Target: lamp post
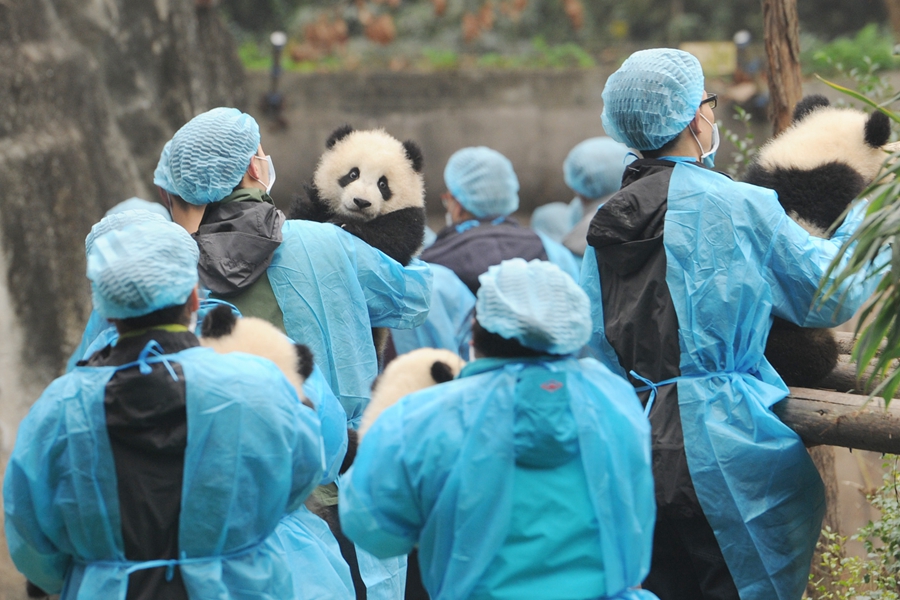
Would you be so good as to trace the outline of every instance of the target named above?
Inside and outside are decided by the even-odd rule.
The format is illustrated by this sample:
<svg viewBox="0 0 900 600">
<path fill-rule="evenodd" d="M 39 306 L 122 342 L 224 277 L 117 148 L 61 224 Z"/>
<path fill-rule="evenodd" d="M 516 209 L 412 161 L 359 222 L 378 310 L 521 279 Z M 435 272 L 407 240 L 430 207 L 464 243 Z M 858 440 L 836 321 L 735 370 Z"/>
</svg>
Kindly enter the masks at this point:
<svg viewBox="0 0 900 600">
<path fill-rule="evenodd" d="M 286 128 L 288 124 L 284 118 L 282 113 L 284 104 L 284 98 L 282 94 L 278 89 L 280 77 L 282 73 L 281 60 L 283 50 L 287 42 L 287 37 L 285 33 L 280 31 L 275 31 L 270 36 L 270 40 L 272 47 L 272 57 L 271 80 L 270 91 L 263 97 L 263 108 L 266 115 L 282 128 Z"/>
</svg>

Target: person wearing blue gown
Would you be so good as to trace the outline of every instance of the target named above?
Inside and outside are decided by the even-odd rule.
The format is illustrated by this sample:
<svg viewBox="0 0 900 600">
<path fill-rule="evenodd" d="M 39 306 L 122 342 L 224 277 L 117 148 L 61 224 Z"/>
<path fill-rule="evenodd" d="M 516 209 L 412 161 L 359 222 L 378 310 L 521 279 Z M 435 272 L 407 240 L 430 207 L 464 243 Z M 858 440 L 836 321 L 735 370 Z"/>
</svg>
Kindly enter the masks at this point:
<svg viewBox="0 0 900 600">
<path fill-rule="evenodd" d="M 276 529 L 274 545 L 278 551 L 284 552 L 293 573 L 293 585 L 296 596 L 305 600 L 348 600 L 353 598 L 353 586 L 348 565 L 342 560 L 337 542 L 328 530 L 327 526 L 303 505 L 281 519 Z M 320 421 L 326 467 L 319 485 L 328 485 L 335 481 L 347 450 L 348 438 L 346 413 L 332 392 L 318 366 L 314 366 L 312 373 L 302 384 L 303 392 L 307 399 L 312 402 Z M 90 254 L 95 239 L 110 231 L 122 229 L 133 224 L 167 220 L 137 204 L 132 210 L 114 210 L 92 228 L 85 241 L 86 253 Z M 93 355 L 118 342 L 119 334 L 115 327 L 93 308 L 92 313 L 103 326 L 94 330 L 88 325 L 82 339 L 92 341 L 76 358 L 70 370 L 89 361 Z M 202 299 L 198 305 L 196 331 L 201 331 L 205 315 L 213 308 L 226 303 L 216 300 Z M 232 306 L 235 316 L 240 317 L 239 311 Z M 315 577 L 308 576 L 309 572 L 315 572 Z"/>
<path fill-rule="evenodd" d="M 35 585 L 66 600 L 77 598 L 255 600 L 294 599 L 291 571 L 273 535 L 281 517 L 297 509 L 323 477 L 323 452 L 319 418 L 302 404 L 294 388 L 271 361 L 238 353 L 221 355 L 200 346 L 187 326 L 198 307 L 198 247 L 179 225 L 153 220 L 113 229 L 93 240 L 87 261 L 94 308 L 116 326 L 120 338 L 47 387 L 23 421 L 4 478 L 5 537 L 15 566 Z"/>
<path fill-rule="evenodd" d="M 626 146 L 608 137 L 602 136 L 585 140 L 576 145 L 568 154 L 563 164 L 564 182 L 577 196 L 569 203 L 553 202 L 540 206 L 533 211 L 530 224 L 531 228 L 560 243 L 580 259 L 585 254 L 587 229 L 593 214 L 621 185 L 621 181 L 629 151 Z"/>
<path fill-rule="evenodd" d="M 428 264 L 433 274 L 432 296 L 428 317 L 423 324 L 412 329 L 391 329 L 391 340 L 396 354 L 401 355 L 420 348 L 431 348 L 446 349 L 456 353 L 463 359 L 469 359 L 471 335 L 471 318 L 475 303 L 475 296 L 453 271 L 439 264 Z"/>
<path fill-rule="evenodd" d="M 476 360 L 466 366 L 456 380 L 410 394 L 383 412 L 364 436 L 355 461 L 341 487 L 339 508 L 345 534 L 377 557 L 404 555 L 417 546 L 422 580 L 432 600 L 497 599 L 562 600 L 590 599 L 653 600 L 655 595 L 636 589 L 648 571 L 655 509 L 650 461 L 649 426 L 632 386 L 592 358 L 579 360 L 572 354 L 583 347 L 591 333 L 590 300 L 572 278 L 547 261 L 511 259 L 489 268 L 480 278 L 473 337 Z"/>
<path fill-rule="evenodd" d="M 635 53 L 608 79 L 604 89 L 603 127 L 611 137 L 642 152 L 643 157 L 627 166 L 622 188 L 597 211 L 590 226 L 580 282 L 592 300 L 593 324 L 591 351 L 612 369 L 631 378 L 649 412 L 653 439 L 653 460 L 658 511 L 651 571 L 643 585 L 664 600 L 715 598 L 723 600 L 799 600 L 803 594 L 826 506 L 822 481 L 800 437 L 776 417 L 771 407 L 788 395 L 788 389 L 763 354 L 773 315 L 805 327 L 829 327 L 848 320 L 875 289 L 889 252 L 881 254 L 868 271 L 847 280 L 833 296 L 818 297 L 830 264 L 862 221 L 866 202 L 856 205 L 830 239 L 813 238 L 784 212 L 774 191 L 734 181 L 712 169 L 719 139 L 715 114 L 716 96 L 705 91 L 701 64 L 690 53 L 670 49 L 652 49 Z"/>
<path fill-rule="evenodd" d="M 232 108 L 217 108 L 197 116 L 180 128 L 162 151 L 154 179 L 175 221 L 191 233 L 200 248 L 200 281 L 213 298 L 229 301 L 245 316 L 260 317 L 281 328 L 293 341 L 307 345 L 329 386 L 344 407 L 350 427 L 356 429 L 369 398 L 371 385 L 378 373 L 378 361 L 371 331 L 373 327 L 404 329 L 422 325 L 428 313 L 431 296 L 431 269 L 415 258 L 406 267 L 334 224 L 288 219 L 274 205 L 269 193 L 275 181 L 274 160 L 263 152 L 258 124 L 251 116 Z M 360 550 L 356 553 L 361 573 L 359 594 L 367 594 L 369 600 L 392 599 L 402 596 L 406 560 L 377 561 Z M 332 508 L 337 499 L 333 484 L 327 497 L 322 487 L 315 493 L 319 504 Z M 296 564 L 298 574 L 306 565 Z"/>
<path fill-rule="evenodd" d="M 451 156 L 444 169 L 444 181 L 448 191 L 440 197 L 447 212 L 447 226 L 438 233 L 434 242 L 422 252 L 421 258 L 428 263 L 442 265 L 452 270 L 474 295 L 478 289 L 478 277 L 491 266 L 512 258 L 549 260 L 577 280 L 578 266 L 575 256 L 559 243 L 542 234 L 520 226 L 511 216 L 519 207 L 519 181 L 512 164 L 504 155 L 490 148 L 480 146 L 460 149 Z"/>
</svg>

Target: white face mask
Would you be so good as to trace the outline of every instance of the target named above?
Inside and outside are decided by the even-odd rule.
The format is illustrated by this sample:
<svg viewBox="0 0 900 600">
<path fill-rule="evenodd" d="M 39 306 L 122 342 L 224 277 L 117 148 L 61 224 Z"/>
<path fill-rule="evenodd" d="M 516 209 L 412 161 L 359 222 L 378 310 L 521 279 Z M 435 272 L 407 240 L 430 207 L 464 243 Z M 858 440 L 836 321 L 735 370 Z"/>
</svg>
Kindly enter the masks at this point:
<svg viewBox="0 0 900 600">
<path fill-rule="evenodd" d="M 703 165 L 713 169 L 714 166 L 715 154 L 719 146 L 720 142 L 718 123 L 713 124 L 704 116 L 700 113 L 700 117 L 704 119 L 712 128 L 712 136 L 711 147 L 709 151 L 704 152 L 703 148 L 696 134 L 691 129 L 691 132 L 701 151 L 700 159 Z"/>
<path fill-rule="evenodd" d="M 273 163 L 271 156 L 267 155 L 263 157 L 256 155 L 253 157 L 254 159 L 265 160 L 268 164 L 268 185 L 266 185 L 266 194 L 270 193 L 276 179 L 276 175 Z M 265 185 L 261 180 L 254 178 L 251 174 L 251 178 L 260 183 L 261 184 Z"/>
<path fill-rule="evenodd" d="M 196 330 L 198 323 L 198 313 L 195 311 L 191 313 L 188 329 L 191 333 L 197 334 Z"/>
</svg>

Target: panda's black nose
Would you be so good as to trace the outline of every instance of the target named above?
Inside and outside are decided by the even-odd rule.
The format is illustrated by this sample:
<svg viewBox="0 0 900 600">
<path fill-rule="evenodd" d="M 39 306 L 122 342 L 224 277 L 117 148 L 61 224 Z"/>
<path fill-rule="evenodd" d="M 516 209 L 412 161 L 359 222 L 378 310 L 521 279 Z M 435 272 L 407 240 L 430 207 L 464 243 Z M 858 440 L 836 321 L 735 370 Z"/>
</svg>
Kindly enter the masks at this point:
<svg viewBox="0 0 900 600">
<path fill-rule="evenodd" d="M 354 202 L 360 209 L 364 209 L 369 207 L 373 204 L 369 201 L 364 199 L 358 198 L 354 198 Z"/>
</svg>

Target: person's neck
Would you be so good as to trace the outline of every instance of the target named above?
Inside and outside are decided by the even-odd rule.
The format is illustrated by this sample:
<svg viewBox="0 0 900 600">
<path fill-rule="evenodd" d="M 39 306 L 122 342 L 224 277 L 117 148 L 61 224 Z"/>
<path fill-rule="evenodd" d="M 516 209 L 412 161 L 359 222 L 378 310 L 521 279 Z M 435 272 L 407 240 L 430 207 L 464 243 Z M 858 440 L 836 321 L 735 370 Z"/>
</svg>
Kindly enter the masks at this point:
<svg viewBox="0 0 900 600">
<path fill-rule="evenodd" d="M 692 135 L 690 131 L 686 131 L 684 135 L 681 136 L 678 142 L 670 151 L 665 154 L 668 156 L 674 156 L 691 158 L 699 162 L 701 153 L 697 142 Z"/>
<path fill-rule="evenodd" d="M 205 213 L 206 205 L 193 205 L 184 203 L 182 204 L 173 204 L 171 212 L 173 222 L 183 227 L 190 235 L 197 231 Z"/>
<path fill-rule="evenodd" d="M 689 129 L 685 129 L 678 139 L 677 143 L 665 151 L 660 153 L 652 158 L 675 157 L 685 157 L 700 162 L 700 157 L 701 153 L 697 142 L 694 138 Z"/>
</svg>

